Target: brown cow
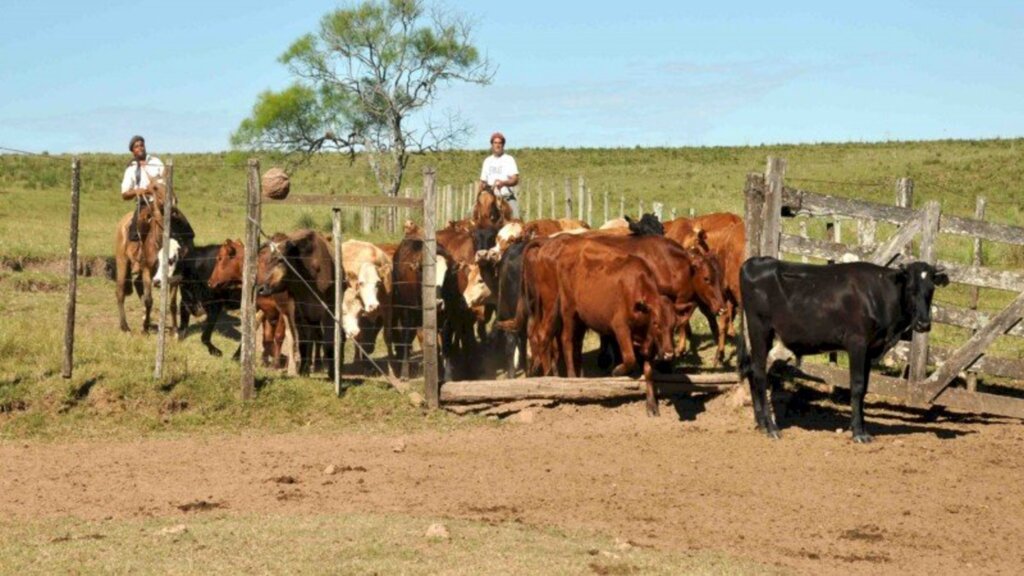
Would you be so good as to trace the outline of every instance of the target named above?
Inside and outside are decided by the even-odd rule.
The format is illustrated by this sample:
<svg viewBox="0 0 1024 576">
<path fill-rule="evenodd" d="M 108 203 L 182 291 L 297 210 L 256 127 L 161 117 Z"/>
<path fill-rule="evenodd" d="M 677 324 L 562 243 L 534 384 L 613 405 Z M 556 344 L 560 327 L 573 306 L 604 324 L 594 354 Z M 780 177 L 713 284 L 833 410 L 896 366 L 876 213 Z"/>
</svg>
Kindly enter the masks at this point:
<svg viewBox="0 0 1024 576">
<path fill-rule="evenodd" d="M 257 282 L 257 295 L 268 295 L 286 291 L 292 295 L 295 303 L 295 323 L 299 337 L 299 372 L 304 374 L 310 371 L 313 358 L 313 343 L 318 342 L 322 346 L 328 371 L 333 374 L 333 358 L 334 322 L 329 303 L 334 301 L 334 264 L 330 248 L 323 235 L 311 230 L 299 230 L 286 236 L 276 235 L 260 249 L 258 259 Z"/>
<path fill-rule="evenodd" d="M 604 335 L 614 335 L 622 352 L 623 360 L 611 373 L 616 376 L 630 373 L 636 366 L 635 347 L 648 359 L 670 360 L 674 356 L 671 335 L 674 324 L 674 313 L 670 304 L 659 291 L 650 268 L 641 258 L 625 254 L 584 250 L 577 256 L 568 257 L 564 251 L 559 269 L 559 313 L 562 325 L 561 340 L 568 377 L 578 377 L 582 355 L 583 336 L 587 328 Z"/>
<path fill-rule="evenodd" d="M 717 346 L 714 365 L 720 365 L 724 360 L 724 346 L 726 336 L 735 337 L 735 318 L 742 304 L 739 282 L 739 273 L 745 256 L 745 227 L 742 218 L 732 213 L 714 213 L 687 220 L 678 219 L 665 224 L 666 236 L 678 242 L 685 247 L 693 247 L 705 250 L 718 264 L 722 273 L 725 302 L 725 311 L 714 321 L 707 310 L 701 309 L 708 319 Z"/>
<path fill-rule="evenodd" d="M 291 331 L 293 347 L 297 342 L 294 326 L 294 304 L 290 295 L 286 291 L 269 296 L 257 296 L 255 302 L 256 307 L 262 314 L 262 333 L 263 351 L 262 358 L 264 365 L 282 369 L 281 354 L 286 334 Z M 241 240 L 227 239 L 220 247 L 216 256 L 216 263 L 207 283 L 211 290 L 224 290 L 242 287 L 245 246 Z M 293 360 L 297 360 L 293 351 L 288 354 Z"/>
</svg>

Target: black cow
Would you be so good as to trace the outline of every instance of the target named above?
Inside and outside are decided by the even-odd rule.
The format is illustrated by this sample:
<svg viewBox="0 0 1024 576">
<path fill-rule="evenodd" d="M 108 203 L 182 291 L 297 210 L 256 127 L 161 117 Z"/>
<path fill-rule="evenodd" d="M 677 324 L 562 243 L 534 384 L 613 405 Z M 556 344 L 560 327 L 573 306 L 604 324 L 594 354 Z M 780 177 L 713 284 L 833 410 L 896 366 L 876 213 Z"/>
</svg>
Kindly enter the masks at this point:
<svg viewBox="0 0 1024 576">
<path fill-rule="evenodd" d="M 506 378 L 515 378 L 517 366 L 516 361 L 518 357 L 520 367 L 526 370 L 527 336 L 527 327 L 525 322 L 516 322 L 517 311 L 522 290 L 523 255 L 527 242 L 519 241 L 510 245 L 502 255 L 498 269 L 497 310 L 497 317 L 494 334 L 500 333 L 504 337 L 506 368 Z"/>
<path fill-rule="evenodd" d="M 201 340 L 211 355 L 220 357 L 222 353 L 211 341 L 211 335 L 223 310 L 239 310 L 241 300 L 241 289 L 237 287 L 216 290 L 209 288 L 208 282 L 215 267 L 217 254 L 220 248 L 219 244 L 188 248 L 182 248 L 172 273 L 176 279 L 180 277 L 180 286 L 181 302 L 178 335 L 179 340 L 185 337 L 189 325 L 190 315 L 197 315 L 205 310 L 206 316 L 202 331 Z M 240 347 L 235 354 L 239 354 Z"/>
<path fill-rule="evenodd" d="M 948 285 L 948 278 L 941 268 L 918 262 L 892 269 L 862 262 L 830 265 L 814 265 L 785 262 L 769 257 L 747 259 L 740 269 L 740 286 L 750 350 L 741 344 L 738 355 L 740 375 L 749 379 L 756 425 L 773 438 L 779 438 L 779 432 L 767 398 L 767 358 L 774 336 L 798 356 L 829 351 L 845 350 L 849 356 L 853 440 L 860 444 L 872 441 L 864 426 L 863 403 L 867 389 L 871 363 L 878 359 L 908 331 L 927 332 L 931 326 L 930 309 L 935 286 Z"/>
</svg>

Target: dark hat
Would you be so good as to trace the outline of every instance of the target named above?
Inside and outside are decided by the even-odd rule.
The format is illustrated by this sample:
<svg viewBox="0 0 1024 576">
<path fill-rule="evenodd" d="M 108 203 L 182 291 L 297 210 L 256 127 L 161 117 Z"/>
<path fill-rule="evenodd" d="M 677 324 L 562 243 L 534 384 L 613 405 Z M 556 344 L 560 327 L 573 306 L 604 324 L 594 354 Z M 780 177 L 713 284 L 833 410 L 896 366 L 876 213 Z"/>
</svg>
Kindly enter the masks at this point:
<svg viewBox="0 0 1024 576">
<path fill-rule="evenodd" d="M 504 135 L 500 132 L 494 132 L 491 136 L 489 142 L 493 142 L 494 139 L 499 138 L 500 138 L 503 144 L 506 143 L 506 139 Z"/>
<path fill-rule="evenodd" d="M 138 135 L 134 135 L 130 140 L 129 147 L 129 151 L 132 151 L 135 143 L 139 141 L 145 142 L 145 140 L 142 136 Z"/>
</svg>

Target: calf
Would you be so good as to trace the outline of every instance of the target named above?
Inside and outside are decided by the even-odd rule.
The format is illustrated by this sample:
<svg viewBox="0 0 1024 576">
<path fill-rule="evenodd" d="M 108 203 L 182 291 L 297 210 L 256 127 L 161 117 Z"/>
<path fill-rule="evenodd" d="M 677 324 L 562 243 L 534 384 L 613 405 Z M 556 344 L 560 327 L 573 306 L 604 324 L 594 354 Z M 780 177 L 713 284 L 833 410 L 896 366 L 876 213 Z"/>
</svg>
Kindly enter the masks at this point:
<svg viewBox="0 0 1024 576">
<path fill-rule="evenodd" d="M 931 304 L 935 286 L 948 285 L 948 278 L 941 268 L 919 261 L 893 270 L 868 263 L 815 265 L 784 262 L 770 257 L 755 257 L 747 260 L 741 267 L 740 279 L 746 327 L 749 337 L 749 353 L 741 341 L 738 358 L 741 377 L 749 379 L 756 425 L 773 438 L 779 438 L 779 431 L 767 398 L 767 358 L 774 337 L 799 356 L 843 349 L 849 354 L 853 440 L 859 443 L 871 442 L 872 437 L 865 431 L 863 407 L 872 362 L 879 359 L 909 330 L 928 332 L 931 326 Z"/>
<path fill-rule="evenodd" d="M 294 298 L 295 318 L 299 344 L 299 373 L 308 373 L 312 367 L 314 342 L 320 344 L 328 371 L 333 374 L 334 321 L 329 303 L 334 300 L 334 264 L 329 245 L 323 235 L 311 230 L 300 230 L 285 236 L 277 234 L 259 250 L 256 282 L 258 295 L 279 294 L 286 291 Z"/>
<path fill-rule="evenodd" d="M 282 349 L 286 334 L 291 331 L 293 347 L 297 345 L 297 336 L 294 326 L 294 306 L 290 296 L 286 291 L 269 296 L 257 296 L 255 300 L 256 307 L 262 314 L 263 363 L 274 368 L 282 368 Z M 227 239 L 218 249 L 215 265 L 207 281 L 208 287 L 214 291 L 239 290 L 242 285 L 245 247 L 241 240 Z M 297 360 L 294 349 L 289 354 L 290 358 Z"/>
</svg>

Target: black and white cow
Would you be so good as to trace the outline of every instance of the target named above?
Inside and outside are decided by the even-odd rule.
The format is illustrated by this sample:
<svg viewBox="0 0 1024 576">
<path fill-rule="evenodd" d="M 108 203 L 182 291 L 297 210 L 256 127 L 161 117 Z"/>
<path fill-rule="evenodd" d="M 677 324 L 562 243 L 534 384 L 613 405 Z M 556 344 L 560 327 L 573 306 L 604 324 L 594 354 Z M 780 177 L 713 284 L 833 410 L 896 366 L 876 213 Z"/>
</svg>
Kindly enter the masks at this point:
<svg viewBox="0 0 1024 576">
<path fill-rule="evenodd" d="M 779 433 L 767 395 L 767 357 L 775 337 L 798 356 L 829 351 L 845 350 L 849 356 L 853 440 L 859 443 L 872 441 L 864 426 L 863 403 L 867 389 L 871 363 L 878 359 L 908 331 L 927 332 L 931 327 L 931 304 L 935 286 L 948 285 L 948 278 L 941 268 L 920 261 L 891 269 L 863 262 L 831 265 L 816 265 L 785 262 L 769 257 L 756 257 L 747 260 L 741 267 L 740 284 L 750 349 L 740 346 L 739 365 L 741 376 L 749 379 L 756 425 L 771 437 L 778 438 Z"/>
</svg>

